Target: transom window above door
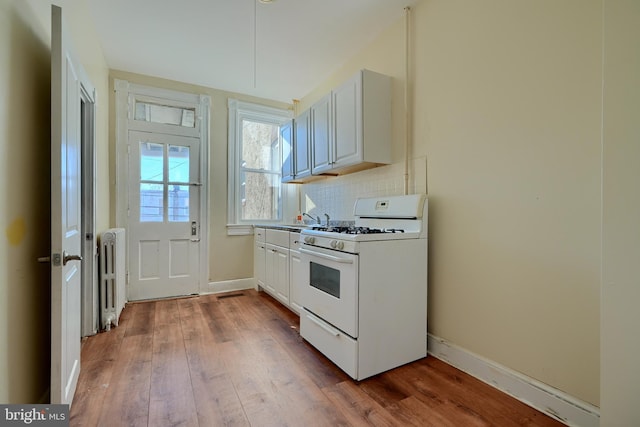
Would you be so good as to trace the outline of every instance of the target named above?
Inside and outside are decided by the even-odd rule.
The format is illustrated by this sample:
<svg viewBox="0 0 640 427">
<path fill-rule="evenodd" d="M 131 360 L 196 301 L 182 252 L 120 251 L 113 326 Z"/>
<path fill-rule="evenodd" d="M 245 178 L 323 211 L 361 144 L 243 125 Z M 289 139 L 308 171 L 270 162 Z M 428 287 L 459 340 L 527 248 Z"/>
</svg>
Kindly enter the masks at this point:
<svg viewBox="0 0 640 427">
<path fill-rule="evenodd" d="M 194 128 L 196 124 L 195 118 L 196 114 L 195 108 L 184 108 L 147 102 L 136 100 L 135 105 L 135 111 L 134 120 L 171 125 Z"/>
</svg>

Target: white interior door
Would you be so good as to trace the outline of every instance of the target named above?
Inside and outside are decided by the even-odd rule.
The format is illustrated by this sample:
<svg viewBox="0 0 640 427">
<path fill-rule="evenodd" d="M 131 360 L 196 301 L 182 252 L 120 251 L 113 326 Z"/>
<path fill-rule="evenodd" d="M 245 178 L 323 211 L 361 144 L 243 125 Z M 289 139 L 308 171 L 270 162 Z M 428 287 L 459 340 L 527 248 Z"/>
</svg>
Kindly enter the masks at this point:
<svg viewBox="0 0 640 427">
<path fill-rule="evenodd" d="M 51 300 L 51 402 L 71 404 L 74 394 L 80 369 L 82 259 L 80 255 L 82 248 L 81 205 L 81 93 L 84 74 L 72 51 L 67 31 L 63 22 L 61 8 L 52 5 L 51 58 L 51 99 L 52 107 L 51 168 Z"/>
<path fill-rule="evenodd" d="M 129 300 L 136 300 L 194 294 L 199 292 L 200 234 L 201 230 L 199 201 L 201 188 L 200 177 L 200 138 L 139 131 L 128 131 L 129 151 L 129 273 Z"/>
</svg>

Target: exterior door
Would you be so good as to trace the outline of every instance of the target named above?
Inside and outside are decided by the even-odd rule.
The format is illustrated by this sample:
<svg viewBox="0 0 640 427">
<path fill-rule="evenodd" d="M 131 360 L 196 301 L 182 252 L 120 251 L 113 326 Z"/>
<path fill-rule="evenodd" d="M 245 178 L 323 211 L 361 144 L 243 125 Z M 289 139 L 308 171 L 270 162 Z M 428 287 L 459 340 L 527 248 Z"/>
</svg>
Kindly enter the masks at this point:
<svg viewBox="0 0 640 427">
<path fill-rule="evenodd" d="M 128 131 L 129 151 L 129 264 L 129 300 L 136 300 L 194 294 L 199 292 L 200 232 L 200 192 L 202 188 L 200 181 L 200 138 L 139 131 Z"/>
<path fill-rule="evenodd" d="M 71 49 L 67 31 L 63 23 L 61 8 L 52 5 L 51 58 L 51 110 L 52 116 L 51 159 L 51 254 L 49 258 L 51 269 L 51 403 L 71 404 L 74 394 L 80 369 L 82 259 L 81 188 L 81 92 L 94 93 Z"/>
</svg>

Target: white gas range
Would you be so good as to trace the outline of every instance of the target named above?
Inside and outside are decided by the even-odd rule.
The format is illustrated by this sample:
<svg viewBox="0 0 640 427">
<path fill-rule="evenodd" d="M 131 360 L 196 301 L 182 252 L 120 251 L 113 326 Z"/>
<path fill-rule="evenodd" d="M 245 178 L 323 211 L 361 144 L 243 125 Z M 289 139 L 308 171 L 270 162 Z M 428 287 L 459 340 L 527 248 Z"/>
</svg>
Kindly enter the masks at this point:
<svg viewBox="0 0 640 427">
<path fill-rule="evenodd" d="M 304 229 L 301 234 L 301 261 L 304 272 L 301 301 L 304 308 L 300 318 L 300 332 L 303 337 L 354 379 L 360 380 L 426 356 L 427 324 L 427 243 L 428 206 L 425 194 L 358 199 L 354 208 L 355 224 L 347 227 L 329 227 Z"/>
</svg>

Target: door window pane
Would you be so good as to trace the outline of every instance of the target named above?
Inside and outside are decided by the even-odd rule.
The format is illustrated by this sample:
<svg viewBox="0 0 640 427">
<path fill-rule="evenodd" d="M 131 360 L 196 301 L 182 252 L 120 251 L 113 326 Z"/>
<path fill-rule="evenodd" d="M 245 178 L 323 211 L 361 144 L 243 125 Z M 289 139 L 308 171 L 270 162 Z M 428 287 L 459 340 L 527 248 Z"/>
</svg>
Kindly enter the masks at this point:
<svg viewBox="0 0 640 427">
<path fill-rule="evenodd" d="M 169 185 L 168 196 L 168 220 L 171 222 L 189 222 L 189 193 L 190 187 L 187 185 Z"/>
<path fill-rule="evenodd" d="M 140 179 L 143 181 L 158 181 L 162 182 L 164 178 L 164 146 L 161 144 L 145 142 L 140 142 Z"/>
<path fill-rule="evenodd" d="M 141 183 L 140 186 L 140 222 L 163 222 L 164 205 L 163 200 L 163 184 Z"/>
<path fill-rule="evenodd" d="M 193 128 L 195 127 L 195 108 L 184 108 L 136 101 L 135 106 L 135 120 Z"/>
<path fill-rule="evenodd" d="M 185 183 L 189 183 L 189 147 L 173 145 L 169 145 L 168 152 L 168 178 L 169 182 L 176 183 L 176 182 Z"/>
</svg>

